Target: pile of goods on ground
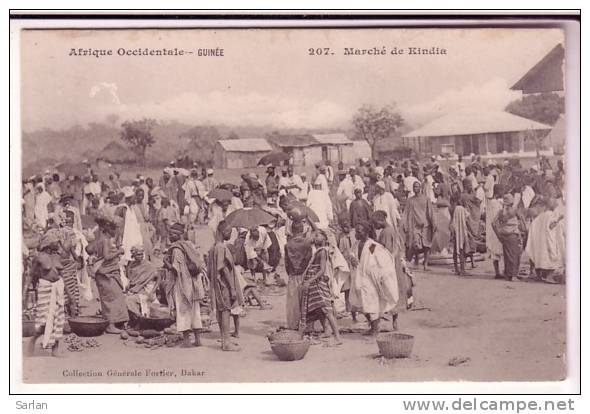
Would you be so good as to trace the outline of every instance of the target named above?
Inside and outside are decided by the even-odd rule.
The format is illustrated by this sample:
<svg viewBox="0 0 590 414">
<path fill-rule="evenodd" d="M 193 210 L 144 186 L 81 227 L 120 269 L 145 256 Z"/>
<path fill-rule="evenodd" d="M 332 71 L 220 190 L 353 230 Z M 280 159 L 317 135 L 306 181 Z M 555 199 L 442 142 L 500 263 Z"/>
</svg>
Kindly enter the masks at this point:
<svg viewBox="0 0 590 414">
<path fill-rule="evenodd" d="M 67 345 L 67 350 L 71 352 L 80 352 L 86 349 L 91 348 L 97 348 L 101 346 L 101 345 L 96 339 L 92 338 L 81 338 L 74 333 L 65 336 L 64 341 Z"/>
<path fill-rule="evenodd" d="M 142 347 L 150 349 L 156 349 L 162 347 L 162 346 L 173 347 L 179 344 L 183 341 L 183 336 L 171 328 L 167 328 L 162 331 L 160 331 L 149 329 L 139 331 L 137 330 L 127 330 L 120 333 L 120 338 L 125 341 L 125 345 L 130 346 Z"/>
</svg>

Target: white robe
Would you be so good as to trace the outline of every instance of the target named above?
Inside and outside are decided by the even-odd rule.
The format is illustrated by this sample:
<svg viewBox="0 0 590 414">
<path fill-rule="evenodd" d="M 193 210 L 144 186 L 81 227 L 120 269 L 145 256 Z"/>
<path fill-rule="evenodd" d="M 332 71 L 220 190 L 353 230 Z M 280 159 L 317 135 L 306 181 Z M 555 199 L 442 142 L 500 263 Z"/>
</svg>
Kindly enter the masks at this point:
<svg viewBox="0 0 590 414">
<path fill-rule="evenodd" d="M 529 229 L 527 244 L 525 251 L 534 264 L 536 268 L 548 270 L 553 270 L 565 267 L 565 258 L 561 248 L 563 236 L 561 232 L 562 227 L 558 225 L 550 230 L 550 224 L 558 219 L 558 215 L 553 211 L 545 211 L 537 216 L 532 222 Z"/>
<path fill-rule="evenodd" d="M 386 192 L 380 195 L 376 195 L 373 200 L 374 210 L 379 212 L 379 210 L 384 211 L 387 215 L 387 221 L 391 226 L 397 227 L 398 222 L 401 218 L 399 211 L 399 203 L 390 192 Z"/>
<path fill-rule="evenodd" d="M 131 248 L 135 246 L 143 246 L 143 240 L 140 225 L 135 213 L 132 208 L 126 207 L 125 219 L 122 246 L 125 254 L 121 257 L 126 261 L 131 260 Z"/>
<path fill-rule="evenodd" d="M 329 222 L 333 220 L 333 213 L 332 204 L 330 199 L 328 193 L 322 190 L 314 190 L 309 191 L 307 202 L 307 206 L 316 213 L 319 219 L 318 228 L 325 229 L 329 227 Z"/>
<path fill-rule="evenodd" d="M 47 208 L 52 200 L 51 196 L 45 191 L 37 194 L 35 198 L 35 218 L 38 225 L 44 228 L 46 227 L 48 218 L 48 212 Z"/>
<path fill-rule="evenodd" d="M 383 246 L 371 239 L 367 239 L 363 247 L 356 272 L 352 273 L 350 297 L 350 302 L 353 307 L 370 316 L 371 321 L 378 319 L 380 315 L 394 309 L 399 299 L 398 285 L 395 267 L 395 260 L 392 254 Z M 359 250 L 354 246 L 355 251 Z"/>
<path fill-rule="evenodd" d="M 492 224 L 502 209 L 502 201 L 495 199 L 489 199 L 486 205 L 486 246 L 489 257 L 493 260 L 500 260 L 503 255 L 503 248 L 501 243 L 493 229 Z"/>
<path fill-rule="evenodd" d="M 522 200 L 524 207 L 528 209 L 529 208 L 532 201 L 535 196 L 535 193 L 533 189 L 528 185 L 526 185 L 522 193 Z"/>
</svg>

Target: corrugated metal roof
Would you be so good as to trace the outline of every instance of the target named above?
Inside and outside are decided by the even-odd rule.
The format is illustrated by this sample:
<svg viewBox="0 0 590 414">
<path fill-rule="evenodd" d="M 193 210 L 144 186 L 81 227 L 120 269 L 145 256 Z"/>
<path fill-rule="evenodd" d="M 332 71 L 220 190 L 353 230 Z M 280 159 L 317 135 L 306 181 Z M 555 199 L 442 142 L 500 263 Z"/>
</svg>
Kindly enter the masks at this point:
<svg viewBox="0 0 590 414">
<path fill-rule="evenodd" d="M 433 121 L 403 136 L 404 137 L 409 137 L 448 136 L 490 133 L 524 131 L 530 129 L 535 130 L 550 130 L 551 126 L 537 122 L 502 111 L 492 112 L 461 112 L 448 114 Z"/>
<path fill-rule="evenodd" d="M 558 44 L 549 52 L 536 64 L 519 80 L 509 89 L 516 90 L 521 90 L 525 93 L 532 93 L 558 91 L 563 91 L 563 73 L 562 69 L 565 51 L 562 44 Z"/>
<path fill-rule="evenodd" d="M 269 141 L 276 145 L 280 147 L 305 147 L 319 144 L 311 135 L 307 134 L 300 134 L 298 135 L 276 135 L 269 137 Z"/>
<path fill-rule="evenodd" d="M 219 140 L 218 142 L 226 151 L 239 152 L 257 152 L 272 151 L 272 148 L 268 142 L 264 139 L 259 139 L 255 138 L 253 139 L 247 139 L 225 140 Z"/>
<path fill-rule="evenodd" d="M 319 144 L 326 145 L 352 145 L 352 141 L 349 140 L 345 134 L 341 133 L 332 133 L 328 134 L 312 134 L 312 136 Z"/>
</svg>

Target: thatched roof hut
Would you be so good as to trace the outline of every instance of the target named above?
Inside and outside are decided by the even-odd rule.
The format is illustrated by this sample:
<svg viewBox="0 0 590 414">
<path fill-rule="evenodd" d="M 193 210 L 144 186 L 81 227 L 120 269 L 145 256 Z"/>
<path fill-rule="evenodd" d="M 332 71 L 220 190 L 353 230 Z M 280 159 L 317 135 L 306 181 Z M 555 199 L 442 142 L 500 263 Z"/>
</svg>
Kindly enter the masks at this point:
<svg viewBox="0 0 590 414">
<path fill-rule="evenodd" d="M 110 163 L 115 164 L 121 164 L 134 163 L 136 160 L 136 154 L 130 149 L 119 143 L 115 141 L 110 141 L 96 156 L 97 160 L 103 160 Z"/>
</svg>

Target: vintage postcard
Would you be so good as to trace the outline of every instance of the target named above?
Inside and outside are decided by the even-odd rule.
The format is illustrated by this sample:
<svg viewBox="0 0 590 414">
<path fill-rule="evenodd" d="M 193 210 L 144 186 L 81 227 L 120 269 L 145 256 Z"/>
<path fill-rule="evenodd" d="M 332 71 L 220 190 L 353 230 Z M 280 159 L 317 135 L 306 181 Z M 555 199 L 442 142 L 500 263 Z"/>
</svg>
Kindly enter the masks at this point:
<svg viewBox="0 0 590 414">
<path fill-rule="evenodd" d="M 571 261 L 580 252 L 574 236 L 580 209 L 572 189 L 579 178 L 578 160 L 568 155 L 579 146 L 579 98 L 578 39 L 556 21 L 534 25 L 445 26 L 405 27 L 400 23 L 375 27 L 318 26 L 308 27 L 210 27 L 184 24 L 143 27 L 81 22 L 13 27 L 19 118 L 11 136 L 21 176 L 11 177 L 21 209 L 12 213 L 22 253 L 10 272 L 15 311 L 10 320 L 16 327 L 22 384 L 187 383 L 425 383 L 433 381 L 512 382 L 513 392 L 535 382 L 562 382 L 576 371 L 578 331 L 567 331 L 579 315 L 579 274 Z"/>
</svg>

